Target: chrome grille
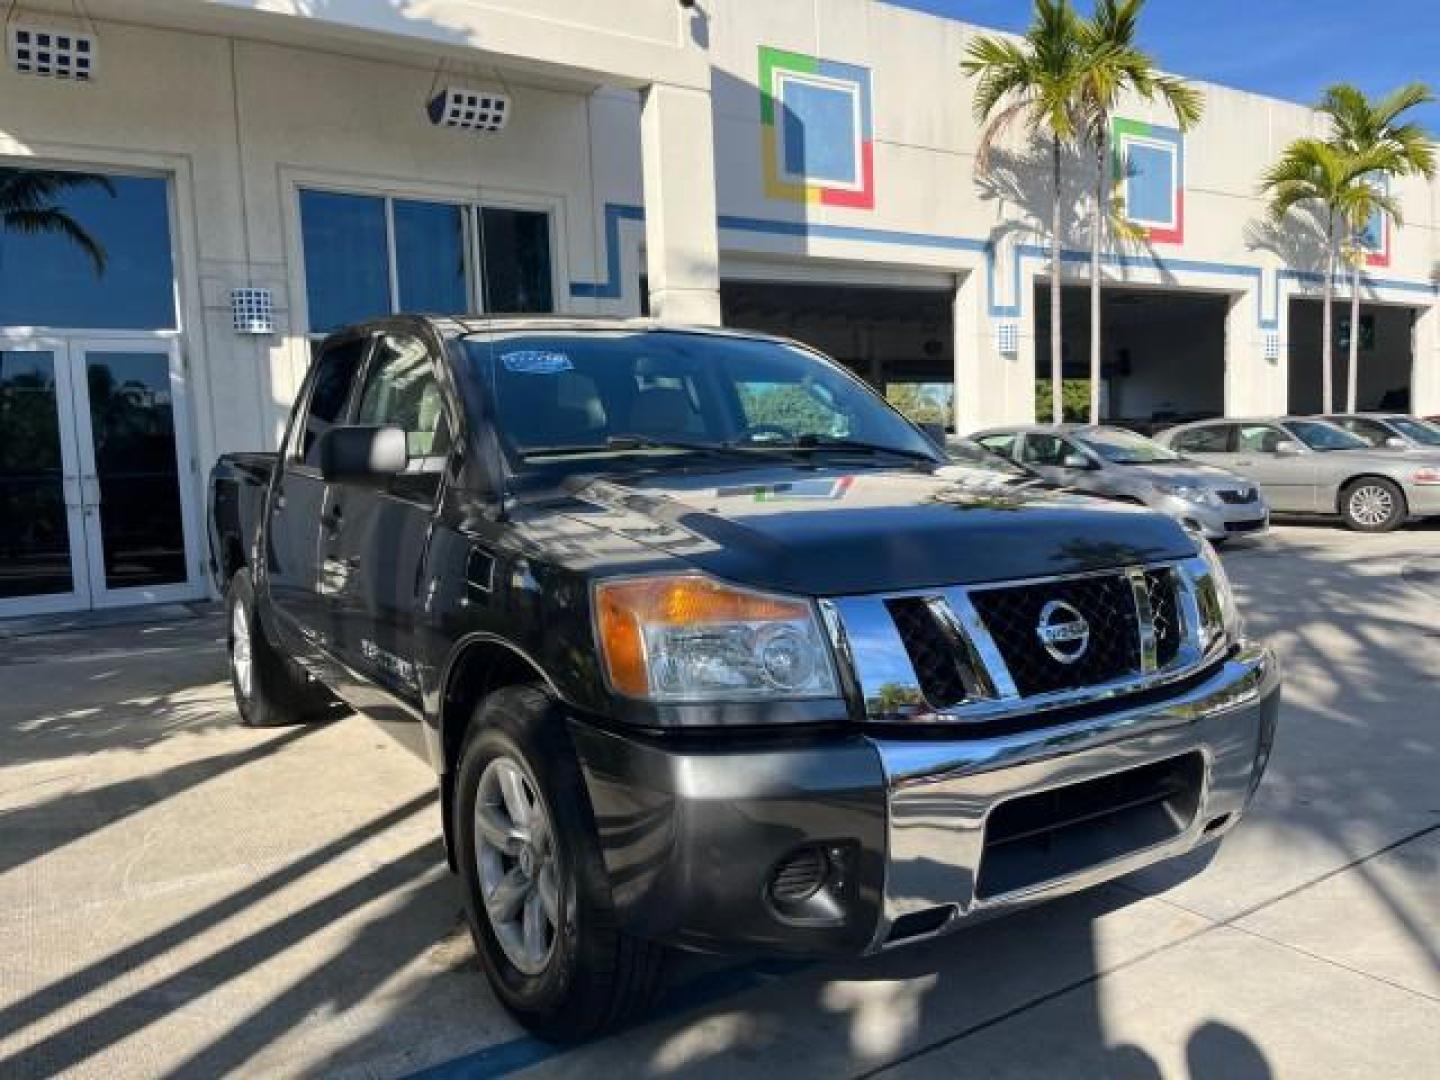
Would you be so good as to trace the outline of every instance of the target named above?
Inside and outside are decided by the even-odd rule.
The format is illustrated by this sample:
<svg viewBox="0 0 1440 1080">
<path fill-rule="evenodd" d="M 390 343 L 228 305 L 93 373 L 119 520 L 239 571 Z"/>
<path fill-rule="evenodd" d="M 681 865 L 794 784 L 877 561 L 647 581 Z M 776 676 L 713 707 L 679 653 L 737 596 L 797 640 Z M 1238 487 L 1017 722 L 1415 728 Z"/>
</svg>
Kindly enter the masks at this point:
<svg viewBox="0 0 1440 1080">
<path fill-rule="evenodd" d="M 1085 687 L 1141 671 L 1139 623 L 1130 579 L 1122 574 L 971 591 L 971 600 L 995 642 L 1021 694 L 1025 696 Z M 1037 632 L 1043 609 L 1052 601 L 1064 602 L 1079 612 L 1089 625 L 1088 645 L 1078 659 L 1068 664 L 1051 656 L 1043 645 Z"/>
<path fill-rule="evenodd" d="M 1215 632 L 1213 584 L 1202 559 L 1006 583 L 948 587 L 895 595 L 868 595 L 821 601 L 832 637 L 870 720 L 979 720 L 1026 716 L 1042 724 L 1041 713 L 1101 697 L 1109 697 L 1185 678 L 1217 654 L 1224 638 Z M 1086 647 L 1067 663 L 1063 655 L 1075 650 L 1042 633 L 1042 616 L 1051 602 L 1074 608 L 1090 627 Z M 1050 609 L 1048 628 L 1054 630 L 1055 606 Z"/>
</svg>

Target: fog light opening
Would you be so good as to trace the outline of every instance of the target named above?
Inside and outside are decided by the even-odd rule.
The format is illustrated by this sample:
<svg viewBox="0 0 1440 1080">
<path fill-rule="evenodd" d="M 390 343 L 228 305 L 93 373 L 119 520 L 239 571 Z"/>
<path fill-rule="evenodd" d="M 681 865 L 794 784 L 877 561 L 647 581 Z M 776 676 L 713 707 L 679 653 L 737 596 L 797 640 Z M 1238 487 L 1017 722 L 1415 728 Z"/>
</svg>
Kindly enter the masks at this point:
<svg viewBox="0 0 1440 1080">
<path fill-rule="evenodd" d="M 794 850 L 776 865 L 767 882 L 766 897 L 775 914 L 786 922 L 809 925 L 836 925 L 844 923 L 852 894 L 853 867 L 856 845 L 849 842 L 807 844 Z"/>
</svg>

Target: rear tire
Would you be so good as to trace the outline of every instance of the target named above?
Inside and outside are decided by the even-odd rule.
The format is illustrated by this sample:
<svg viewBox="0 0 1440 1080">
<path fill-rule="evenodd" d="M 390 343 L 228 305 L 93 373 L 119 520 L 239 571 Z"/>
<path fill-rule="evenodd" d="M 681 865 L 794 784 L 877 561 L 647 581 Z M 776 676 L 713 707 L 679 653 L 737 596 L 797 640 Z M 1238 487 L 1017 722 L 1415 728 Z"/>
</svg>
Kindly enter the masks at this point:
<svg viewBox="0 0 1440 1080">
<path fill-rule="evenodd" d="M 270 643 L 259 620 L 253 585 L 247 569 L 241 568 L 231 579 L 226 593 L 227 639 L 230 676 L 238 710 L 244 725 L 260 728 L 291 725 L 327 719 L 337 709 L 337 702 L 322 685 L 312 679 L 297 665 L 280 654 Z"/>
<path fill-rule="evenodd" d="M 505 1006 L 533 1033 L 552 1042 L 574 1042 L 616 1027 L 647 1010 L 661 983 L 665 948 L 619 930 L 584 783 L 562 710 L 551 696 L 537 686 L 514 686 L 493 693 L 478 705 L 458 764 L 453 829 L 468 921 L 490 985 Z"/>
<path fill-rule="evenodd" d="M 1380 533 L 1392 531 L 1405 521 L 1408 515 L 1408 509 L 1402 489 L 1392 481 L 1379 477 L 1365 477 L 1353 482 L 1344 489 L 1341 495 L 1341 514 L 1350 529 L 1363 532 Z"/>
</svg>

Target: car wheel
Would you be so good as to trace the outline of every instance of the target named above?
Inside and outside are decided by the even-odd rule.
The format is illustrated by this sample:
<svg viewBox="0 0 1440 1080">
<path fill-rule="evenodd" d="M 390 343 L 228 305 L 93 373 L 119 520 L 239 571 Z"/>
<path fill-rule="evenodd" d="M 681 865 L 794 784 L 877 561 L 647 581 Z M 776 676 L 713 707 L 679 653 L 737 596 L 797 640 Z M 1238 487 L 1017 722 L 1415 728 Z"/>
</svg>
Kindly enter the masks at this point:
<svg viewBox="0 0 1440 1080">
<path fill-rule="evenodd" d="M 568 1043 L 616 1027 L 647 1009 L 660 984 L 665 948 L 624 933 L 618 928 L 590 807 L 562 710 L 551 696 L 536 686 L 505 687 L 483 700 L 477 710 L 459 763 L 453 823 L 468 920 L 489 982 L 504 1005 L 531 1031 L 546 1039 Z"/>
<path fill-rule="evenodd" d="M 1347 526 L 1354 530 L 1365 532 L 1388 532 L 1399 526 L 1407 517 L 1407 508 L 1403 492 L 1398 485 L 1386 478 L 1361 478 L 1348 486 L 1342 494 L 1341 511 Z"/>
<path fill-rule="evenodd" d="M 321 685 L 308 677 L 299 667 L 275 650 L 266 637 L 259 620 L 253 587 L 247 570 L 242 569 L 233 576 L 227 589 L 227 640 L 230 676 L 237 707 L 243 723 L 252 727 L 269 727 L 311 722 L 327 718 L 335 711 L 337 703 Z"/>
</svg>

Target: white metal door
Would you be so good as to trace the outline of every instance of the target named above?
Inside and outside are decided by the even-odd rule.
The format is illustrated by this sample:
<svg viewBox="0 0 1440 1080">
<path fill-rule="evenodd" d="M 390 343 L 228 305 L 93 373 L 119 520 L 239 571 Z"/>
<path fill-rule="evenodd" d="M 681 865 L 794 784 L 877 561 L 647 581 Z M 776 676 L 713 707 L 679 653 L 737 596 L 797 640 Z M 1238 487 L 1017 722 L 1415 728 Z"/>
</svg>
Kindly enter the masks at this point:
<svg viewBox="0 0 1440 1080">
<path fill-rule="evenodd" d="M 73 407 L 72 370 L 66 340 L 0 332 L 0 617 L 38 614 L 86 608 L 90 604 L 89 559 L 85 536 L 80 456 Z"/>
</svg>

